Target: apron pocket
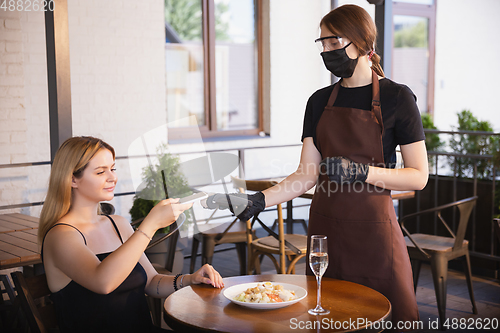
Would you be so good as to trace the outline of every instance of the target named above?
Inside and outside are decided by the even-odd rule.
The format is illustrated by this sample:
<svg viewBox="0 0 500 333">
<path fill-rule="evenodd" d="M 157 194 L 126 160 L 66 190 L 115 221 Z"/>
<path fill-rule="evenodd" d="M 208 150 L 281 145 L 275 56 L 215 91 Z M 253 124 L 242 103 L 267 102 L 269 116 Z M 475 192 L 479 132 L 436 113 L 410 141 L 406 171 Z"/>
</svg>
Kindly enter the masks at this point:
<svg viewBox="0 0 500 333">
<path fill-rule="evenodd" d="M 391 221 L 337 221 L 340 233 L 340 253 L 331 255 L 340 256 L 340 273 L 343 278 L 386 279 L 391 279 L 393 267 L 393 239 Z"/>
</svg>

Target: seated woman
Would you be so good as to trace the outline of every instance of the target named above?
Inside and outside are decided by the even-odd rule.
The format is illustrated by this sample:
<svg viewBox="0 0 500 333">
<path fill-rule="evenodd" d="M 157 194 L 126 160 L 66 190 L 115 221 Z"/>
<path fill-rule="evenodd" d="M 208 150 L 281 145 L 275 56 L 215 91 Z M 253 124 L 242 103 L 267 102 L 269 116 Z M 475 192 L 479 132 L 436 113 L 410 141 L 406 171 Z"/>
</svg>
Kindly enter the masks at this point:
<svg viewBox="0 0 500 333">
<path fill-rule="evenodd" d="M 51 290 L 61 332 L 149 332 L 161 329 L 153 326 L 145 294 L 159 298 L 167 296 L 179 288 L 192 284 L 206 283 L 218 288 L 223 287 L 222 278 L 210 265 L 205 265 L 193 274 L 173 277 L 158 274 L 145 255 L 144 251 L 156 230 L 171 225 L 183 211 L 190 208 L 192 204 L 178 204 L 178 199 L 163 200 L 154 207 L 135 232 L 127 219 L 116 215 L 106 216 L 98 214 L 99 202 L 111 200 L 114 196 L 113 192 L 117 181 L 114 149 L 102 140 L 91 137 L 74 137 L 65 141 L 58 150 L 52 168 L 47 196 L 41 214 L 38 238 L 41 248 L 48 285 Z"/>
</svg>

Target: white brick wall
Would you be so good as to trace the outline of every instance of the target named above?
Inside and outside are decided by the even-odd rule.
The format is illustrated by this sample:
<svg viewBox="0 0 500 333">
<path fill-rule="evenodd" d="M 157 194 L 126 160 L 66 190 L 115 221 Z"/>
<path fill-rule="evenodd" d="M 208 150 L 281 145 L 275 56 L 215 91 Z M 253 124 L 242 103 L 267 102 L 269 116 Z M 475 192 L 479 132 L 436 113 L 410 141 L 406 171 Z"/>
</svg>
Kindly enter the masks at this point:
<svg viewBox="0 0 500 333">
<path fill-rule="evenodd" d="M 0 11 L 0 164 L 33 162 L 50 160 L 48 125 L 48 114 L 44 18 L 42 12 Z M 15 204 L 40 201 L 44 199 L 48 177 L 49 167 L 18 168 L 0 169 L 0 195 L 1 205 Z M 13 210 L 38 216 L 40 207 Z"/>
<path fill-rule="evenodd" d="M 19 12 L 0 11 L 0 128 L 0 164 L 16 163 L 24 161 L 27 155 L 26 126 L 26 118 L 23 59 L 21 16 Z M 25 171 L 17 170 L 0 169 L 0 199 L 1 205 L 17 203 L 23 201 L 23 193 L 27 188 L 26 175 Z"/>
</svg>

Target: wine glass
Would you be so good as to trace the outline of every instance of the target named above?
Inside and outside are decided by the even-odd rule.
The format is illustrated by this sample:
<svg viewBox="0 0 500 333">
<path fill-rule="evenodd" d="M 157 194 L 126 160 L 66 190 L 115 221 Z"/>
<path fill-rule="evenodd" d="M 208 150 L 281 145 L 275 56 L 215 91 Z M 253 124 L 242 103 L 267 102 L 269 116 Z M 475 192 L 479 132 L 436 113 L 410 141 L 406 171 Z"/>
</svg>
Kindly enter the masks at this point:
<svg viewBox="0 0 500 333">
<path fill-rule="evenodd" d="M 328 266 L 328 255 L 327 240 L 327 236 L 321 235 L 312 235 L 310 245 L 309 264 L 311 269 L 316 276 L 317 284 L 317 304 L 315 308 L 308 310 L 308 313 L 312 315 L 325 315 L 331 312 L 321 307 L 321 281 L 322 277 Z"/>
</svg>

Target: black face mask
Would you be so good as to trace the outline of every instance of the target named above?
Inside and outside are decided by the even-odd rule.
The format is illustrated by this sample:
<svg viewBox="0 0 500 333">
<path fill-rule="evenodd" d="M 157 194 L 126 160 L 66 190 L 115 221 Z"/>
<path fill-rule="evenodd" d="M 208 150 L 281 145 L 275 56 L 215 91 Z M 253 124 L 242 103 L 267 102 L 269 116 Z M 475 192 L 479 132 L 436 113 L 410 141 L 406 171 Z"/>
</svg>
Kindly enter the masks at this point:
<svg viewBox="0 0 500 333">
<path fill-rule="evenodd" d="M 342 78 L 348 78 L 352 76 L 358 61 L 358 58 L 354 59 L 349 58 L 346 52 L 346 48 L 352 43 L 350 43 L 344 47 L 340 49 L 330 51 L 322 52 L 321 55 L 325 64 L 326 68 L 336 76 Z"/>
</svg>

